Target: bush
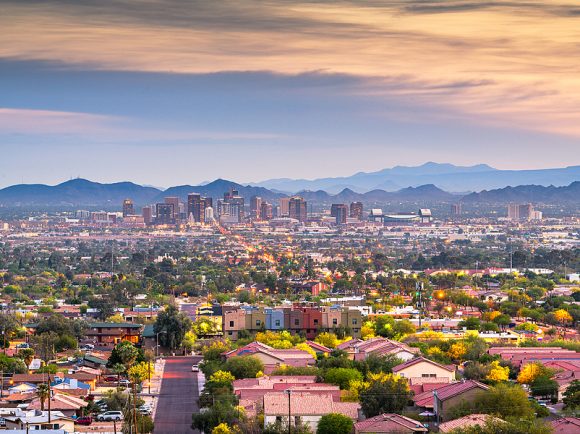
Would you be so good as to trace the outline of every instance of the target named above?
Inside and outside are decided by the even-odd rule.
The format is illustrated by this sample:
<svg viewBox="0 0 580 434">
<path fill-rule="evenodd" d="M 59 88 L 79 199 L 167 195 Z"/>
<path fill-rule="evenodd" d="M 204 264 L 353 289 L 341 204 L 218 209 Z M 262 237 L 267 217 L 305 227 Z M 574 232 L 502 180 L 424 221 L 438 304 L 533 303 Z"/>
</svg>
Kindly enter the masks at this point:
<svg viewBox="0 0 580 434">
<path fill-rule="evenodd" d="M 338 413 L 332 413 L 322 416 L 318 424 L 316 434 L 350 434 L 353 429 L 353 422 L 351 418 L 342 414 Z"/>
<path fill-rule="evenodd" d="M 223 367 L 223 370 L 231 372 L 236 379 L 251 378 L 256 378 L 256 374 L 259 372 L 263 372 L 264 368 L 263 362 L 258 358 L 251 356 L 236 356 L 227 360 Z"/>
<path fill-rule="evenodd" d="M 326 383 L 337 385 L 343 390 L 348 389 L 351 382 L 356 381 L 363 381 L 363 375 L 357 369 L 351 368 L 330 368 L 323 373 L 323 378 Z"/>
</svg>

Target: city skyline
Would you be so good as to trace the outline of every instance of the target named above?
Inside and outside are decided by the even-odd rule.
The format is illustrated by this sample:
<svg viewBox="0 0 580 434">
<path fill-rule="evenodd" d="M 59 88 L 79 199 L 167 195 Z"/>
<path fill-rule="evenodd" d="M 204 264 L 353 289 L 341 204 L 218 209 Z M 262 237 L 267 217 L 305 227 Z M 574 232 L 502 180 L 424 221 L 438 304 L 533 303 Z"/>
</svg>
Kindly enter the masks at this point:
<svg viewBox="0 0 580 434">
<path fill-rule="evenodd" d="M 162 186 L 208 181 L 220 177 L 245 183 L 283 177 L 311 179 L 373 171 L 398 165 L 418 165 L 428 161 L 448 162 L 460 165 L 487 164 L 500 169 L 524 169 L 572 166 L 580 163 L 578 152 L 580 89 L 575 55 L 580 38 L 580 10 L 573 1 L 487 2 L 441 1 L 357 2 L 234 2 L 150 1 L 137 7 L 133 0 L 103 3 L 60 0 L 23 2 L 2 0 L 3 43 L 0 49 L 0 131 L 0 183 L 2 187 L 22 182 L 55 184 L 77 176 L 101 182 L 125 180 Z"/>
</svg>

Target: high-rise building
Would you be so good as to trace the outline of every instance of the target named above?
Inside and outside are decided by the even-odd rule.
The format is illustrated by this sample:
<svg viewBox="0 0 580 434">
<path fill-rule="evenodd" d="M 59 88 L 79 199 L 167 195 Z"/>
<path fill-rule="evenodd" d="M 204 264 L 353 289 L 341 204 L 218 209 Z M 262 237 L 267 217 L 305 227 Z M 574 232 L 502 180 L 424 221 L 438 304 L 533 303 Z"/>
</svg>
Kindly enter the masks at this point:
<svg viewBox="0 0 580 434">
<path fill-rule="evenodd" d="M 462 204 L 460 201 L 459 203 L 453 204 L 451 206 L 451 212 L 452 216 L 460 216 L 462 213 Z"/>
<path fill-rule="evenodd" d="M 332 204 L 331 207 L 331 216 L 335 218 L 336 224 L 345 224 L 348 214 L 348 208 L 346 204 Z"/>
<path fill-rule="evenodd" d="M 279 199 L 279 213 L 276 217 L 282 217 L 289 216 L 289 208 L 290 198 L 286 197 Z"/>
<path fill-rule="evenodd" d="M 352 202 L 350 205 L 350 217 L 358 220 L 362 220 L 363 214 L 363 204 L 360 202 Z"/>
<path fill-rule="evenodd" d="M 261 210 L 262 198 L 258 196 L 252 196 L 250 200 L 250 215 L 253 221 L 254 220 L 260 220 L 261 218 Z"/>
<path fill-rule="evenodd" d="M 197 223 L 205 223 L 205 210 L 207 206 L 206 202 L 206 198 L 202 197 L 197 193 L 188 194 L 187 214 L 187 218 Z"/>
<path fill-rule="evenodd" d="M 123 217 L 126 217 L 130 215 L 134 215 L 134 205 L 132 200 L 130 199 L 126 199 L 123 201 L 122 214 L 123 212 Z"/>
<path fill-rule="evenodd" d="M 262 220 L 271 220 L 273 217 L 273 205 L 267 202 L 262 202 L 261 205 L 260 216 Z"/>
<path fill-rule="evenodd" d="M 238 223 L 243 221 L 245 216 L 245 205 L 244 198 L 239 195 L 238 191 L 233 189 L 229 192 L 224 193 L 224 198 L 218 200 L 217 209 L 219 220 L 223 223 Z"/>
<path fill-rule="evenodd" d="M 508 219 L 513 220 L 530 220 L 537 216 L 535 213 L 533 205 L 530 203 L 526 204 L 508 204 Z"/>
<path fill-rule="evenodd" d="M 157 203 L 156 206 L 156 224 L 176 224 L 174 205 L 173 203 Z"/>
<path fill-rule="evenodd" d="M 302 197 L 298 196 L 292 196 L 289 201 L 289 217 L 297 220 L 303 222 L 307 220 L 307 203 Z"/>
<path fill-rule="evenodd" d="M 174 223 L 179 220 L 179 208 L 180 210 L 179 203 L 179 198 L 177 197 L 166 197 L 165 196 L 164 201 L 165 204 L 169 204 L 173 206 L 172 216 L 171 217 L 174 222 Z"/>
<path fill-rule="evenodd" d="M 144 221 L 145 224 L 149 225 L 153 223 L 153 210 L 151 206 L 144 206 L 142 209 L 142 214 Z"/>
</svg>

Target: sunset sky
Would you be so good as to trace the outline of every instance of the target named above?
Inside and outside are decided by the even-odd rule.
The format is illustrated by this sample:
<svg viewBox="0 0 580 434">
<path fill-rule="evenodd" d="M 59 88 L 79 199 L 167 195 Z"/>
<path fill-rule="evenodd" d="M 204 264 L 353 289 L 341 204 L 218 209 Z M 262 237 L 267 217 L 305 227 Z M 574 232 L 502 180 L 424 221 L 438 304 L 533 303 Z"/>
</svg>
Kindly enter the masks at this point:
<svg viewBox="0 0 580 434">
<path fill-rule="evenodd" d="M 399 165 L 416 165 L 429 161 L 469 164 L 486 163 L 499 168 L 543 168 L 580 164 L 580 3 L 571 0 L 539 1 L 394 1 L 363 0 L 341 1 L 173 0 L 0 0 L 0 186 L 23 182 L 57 183 L 76 176 L 104 182 L 126 180 L 162 186 L 199 182 L 219 177 L 245 182 L 277 177 L 308 178 L 345 175 Z"/>
</svg>

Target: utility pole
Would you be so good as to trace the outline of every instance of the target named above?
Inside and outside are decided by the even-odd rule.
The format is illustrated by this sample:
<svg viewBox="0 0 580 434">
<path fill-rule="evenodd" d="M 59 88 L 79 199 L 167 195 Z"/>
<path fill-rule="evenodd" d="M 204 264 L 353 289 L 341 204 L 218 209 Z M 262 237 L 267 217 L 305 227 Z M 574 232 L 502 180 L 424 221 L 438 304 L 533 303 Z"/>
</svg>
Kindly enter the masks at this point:
<svg viewBox="0 0 580 434">
<path fill-rule="evenodd" d="M 133 384 L 133 417 L 135 429 L 135 434 L 138 434 L 137 412 L 136 405 L 136 385 L 134 381 Z"/>
<path fill-rule="evenodd" d="M 422 323 L 422 319 L 421 317 L 423 309 L 422 308 L 422 294 L 424 287 L 424 286 L 423 282 L 416 282 L 416 289 L 418 298 L 419 318 L 419 329 L 421 329 Z"/>
<path fill-rule="evenodd" d="M 292 391 L 291 389 L 287 389 L 286 392 L 288 395 L 288 434 L 291 434 L 291 395 Z"/>
</svg>

